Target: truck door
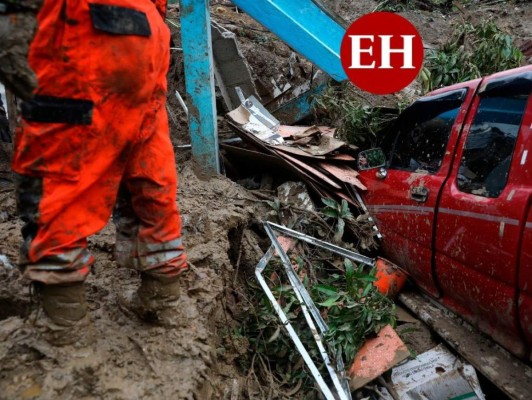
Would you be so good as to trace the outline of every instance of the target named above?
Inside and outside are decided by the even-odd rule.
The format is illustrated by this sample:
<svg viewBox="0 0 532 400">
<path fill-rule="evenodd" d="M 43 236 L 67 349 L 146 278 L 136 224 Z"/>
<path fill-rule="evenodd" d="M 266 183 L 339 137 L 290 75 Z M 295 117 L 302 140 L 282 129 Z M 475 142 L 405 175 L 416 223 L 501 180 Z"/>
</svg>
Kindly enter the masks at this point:
<svg viewBox="0 0 532 400">
<path fill-rule="evenodd" d="M 425 291 L 434 296 L 438 296 L 439 292 L 433 276 L 432 259 L 432 249 L 435 208 L 441 187 L 450 170 L 452 156 L 461 125 L 467 112 L 466 99 L 472 97 L 473 90 L 462 87 L 420 99 L 401 114 L 388 139 L 389 149 L 385 149 L 387 157 L 387 176 L 376 175 L 375 170 L 361 171 L 361 177 L 368 188 L 364 198 L 369 210 L 375 217 L 383 237 L 383 249 L 386 256 L 406 270 L 411 276 Z"/>
<path fill-rule="evenodd" d="M 532 87 L 532 68 L 510 76 L 508 72 L 495 75 L 484 80 L 473 102 L 471 112 L 466 121 L 451 174 L 443 189 L 437 213 L 435 268 L 438 283 L 443 295 L 443 302 L 465 317 L 516 355 L 523 356 L 526 351 L 518 327 L 517 286 L 519 252 L 531 195 L 531 176 L 526 141 L 529 134 L 530 115 L 524 118 L 526 108 L 531 109 L 530 91 Z"/>
<path fill-rule="evenodd" d="M 526 340 L 530 348 L 532 345 L 532 212 L 529 199 L 528 212 L 528 217 L 525 224 L 521 246 L 521 253 L 519 273 L 519 298 L 518 303 L 520 322 Z M 529 154 L 532 150 L 532 128 L 530 128 L 528 134 L 528 148 Z M 528 167 L 528 182 L 532 182 L 532 168 Z M 532 127 L 532 109 L 528 115 L 530 121 L 528 125 Z M 532 361 L 532 351 L 529 355 L 529 361 Z M 530 162 L 527 155 L 525 162 Z"/>
</svg>

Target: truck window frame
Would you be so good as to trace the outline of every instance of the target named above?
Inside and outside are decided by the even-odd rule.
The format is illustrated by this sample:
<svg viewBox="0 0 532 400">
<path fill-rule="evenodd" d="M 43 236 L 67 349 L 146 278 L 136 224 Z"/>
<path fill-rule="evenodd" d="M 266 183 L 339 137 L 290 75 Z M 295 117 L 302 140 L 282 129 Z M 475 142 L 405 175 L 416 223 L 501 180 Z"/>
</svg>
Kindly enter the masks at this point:
<svg viewBox="0 0 532 400">
<path fill-rule="evenodd" d="M 464 142 L 456 179 L 456 185 L 460 192 L 487 198 L 498 198 L 504 190 L 507 185 L 513 159 L 523 120 L 530 97 L 530 93 L 518 93 L 522 90 L 503 91 L 498 86 L 496 91 L 485 91 L 480 97 L 473 120 Z"/>
<path fill-rule="evenodd" d="M 414 102 L 411 106 L 404 110 L 390 129 L 385 138 L 389 140 L 393 138 L 392 146 L 388 150 L 384 145 L 385 153 L 387 156 L 387 168 L 394 170 L 399 170 L 419 173 L 436 174 L 441 168 L 445 154 L 455 123 L 468 92 L 468 88 L 461 88 L 455 90 L 435 95 L 426 96 Z M 437 149 L 438 160 L 428 160 L 438 164 L 428 165 L 423 165 L 424 169 L 411 164 L 407 167 L 394 164 L 395 156 L 396 158 L 400 138 L 406 127 L 412 133 L 415 126 L 425 124 L 452 110 L 456 114 L 442 127 L 447 130 L 442 136 L 446 135 L 441 142 L 441 149 Z M 436 114 L 430 119 L 426 119 L 427 113 L 426 114 L 427 107 L 435 107 L 434 111 L 428 115 Z M 428 145 L 429 141 L 427 138 L 426 142 Z M 416 120 L 421 122 L 417 124 Z"/>
</svg>

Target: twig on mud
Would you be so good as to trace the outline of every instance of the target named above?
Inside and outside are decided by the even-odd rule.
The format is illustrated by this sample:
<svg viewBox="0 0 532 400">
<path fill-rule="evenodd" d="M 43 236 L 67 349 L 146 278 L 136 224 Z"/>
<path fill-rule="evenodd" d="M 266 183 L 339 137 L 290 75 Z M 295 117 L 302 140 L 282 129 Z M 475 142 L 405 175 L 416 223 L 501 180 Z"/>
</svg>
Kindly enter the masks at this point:
<svg viewBox="0 0 532 400">
<path fill-rule="evenodd" d="M 394 387 L 387 382 L 381 375 L 378 379 L 379 384 L 380 384 L 386 388 L 394 400 L 400 400 L 400 398 Z"/>
<path fill-rule="evenodd" d="M 293 209 L 300 212 L 305 213 L 311 214 L 313 216 L 318 219 L 318 221 L 322 227 L 323 227 L 329 230 L 329 232 L 334 234 L 333 230 L 330 226 L 317 212 L 297 207 L 293 206 L 289 206 Z"/>
<path fill-rule="evenodd" d="M 267 377 L 265 377 L 265 380 L 269 380 L 270 384 L 269 386 L 270 390 L 270 392 L 268 396 L 268 398 L 272 398 L 272 393 L 271 393 L 274 389 L 274 384 L 277 384 L 274 375 L 271 371 L 271 366 L 269 362 L 269 359 L 265 359 L 267 360 L 267 366 L 266 364 L 263 357 L 259 353 L 259 360 L 262 366 L 262 372 L 267 374 Z"/>
<path fill-rule="evenodd" d="M 241 197 L 229 196 L 225 196 L 221 194 L 216 193 L 215 195 L 211 192 L 196 190 L 188 190 L 184 191 L 178 190 L 178 195 L 181 195 L 185 193 L 189 194 L 193 193 L 194 194 L 200 194 L 205 197 L 208 198 L 218 198 L 216 199 L 222 198 L 230 200 L 245 200 L 253 202 L 257 202 L 259 200 L 256 198 L 251 198 L 243 196 Z"/>
<path fill-rule="evenodd" d="M 257 197 L 258 197 L 264 200 L 272 200 L 272 198 L 276 197 L 275 191 L 265 190 L 261 190 L 250 190 L 250 192 Z M 271 194 L 267 194 L 263 192 L 268 192 Z"/>
<path fill-rule="evenodd" d="M 237 379 L 233 379 L 233 382 L 231 394 L 231 400 L 238 400 L 239 398 L 240 388 L 240 384 L 238 380 Z"/>
<path fill-rule="evenodd" d="M 301 378 L 297 383 L 294 388 L 286 392 L 285 394 L 290 398 L 292 397 L 300 391 L 303 384 L 303 380 Z"/>
<path fill-rule="evenodd" d="M 262 397 L 264 397 L 264 391 L 263 391 L 261 383 L 258 377 L 255 372 L 255 360 L 258 354 L 259 353 L 255 353 L 252 358 L 251 367 L 249 371 L 247 379 L 248 383 L 247 388 L 248 386 L 248 395 L 250 395 L 249 381 L 251 376 L 259 389 L 261 393 Z"/>
<path fill-rule="evenodd" d="M 366 388 L 364 389 L 374 392 L 380 399 L 387 400 L 387 397 L 380 391 L 375 387 L 373 386 L 368 386 L 370 385 L 364 387 Z M 399 399 L 393 399 L 396 400 L 401 400 Z"/>
<path fill-rule="evenodd" d="M 129 335 L 126 335 L 129 340 L 140 350 L 140 352 L 144 357 L 153 373 L 159 375 L 159 373 L 148 355 L 145 351 L 142 345 L 136 339 Z"/>
<path fill-rule="evenodd" d="M 381 2 L 377 4 L 377 5 L 371 12 L 373 13 L 380 9 L 389 2 L 389 0 L 385 0 Z"/>
<path fill-rule="evenodd" d="M 239 22 L 238 22 L 223 18 L 217 15 L 217 16 L 213 17 L 213 20 L 218 20 L 224 22 L 222 23 L 233 25 L 244 29 L 248 29 L 253 31 L 265 33 L 269 33 L 270 31 L 264 29 L 252 27 L 252 26 Z"/>
<path fill-rule="evenodd" d="M 181 28 L 180 24 L 179 24 L 175 22 L 169 18 L 166 18 L 166 21 L 176 28 L 181 29 Z"/>
<path fill-rule="evenodd" d="M 171 109 L 168 104 L 166 105 L 167 113 L 170 117 L 170 118 L 174 124 L 177 128 L 180 128 L 179 124 L 177 120 L 177 118 L 175 114 Z"/>
<path fill-rule="evenodd" d="M 239 246 L 239 250 L 236 262 L 236 266 L 235 275 L 233 282 L 233 286 L 236 286 L 239 273 L 239 269 L 243 250 L 243 246 L 244 236 L 249 241 L 246 234 L 247 230 L 244 230 L 242 234 Z"/>
<path fill-rule="evenodd" d="M 205 278 L 205 274 L 199 271 L 197 267 L 195 267 L 195 265 L 188 261 L 187 260 L 188 267 L 189 265 L 190 270 L 194 272 L 198 278 L 203 279 Z"/>
<path fill-rule="evenodd" d="M 507 0 L 494 0 L 492 1 L 487 1 L 484 3 L 482 4 L 485 6 L 490 6 L 502 3 L 503 3 Z"/>
</svg>

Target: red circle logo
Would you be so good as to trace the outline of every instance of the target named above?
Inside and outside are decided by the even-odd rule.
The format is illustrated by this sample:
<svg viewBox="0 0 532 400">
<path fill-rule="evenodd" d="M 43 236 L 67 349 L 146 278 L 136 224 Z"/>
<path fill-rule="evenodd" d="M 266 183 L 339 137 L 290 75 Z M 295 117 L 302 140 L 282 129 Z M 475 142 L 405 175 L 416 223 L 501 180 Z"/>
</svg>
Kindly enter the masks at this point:
<svg viewBox="0 0 532 400">
<path fill-rule="evenodd" d="M 396 14 L 387 12 L 375 12 L 363 16 L 353 22 L 346 32 L 341 45 L 341 59 L 343 67 L 350 81 L 361 89 L 371 93 L 381 95 L 394 93 L 403 89 L 415 79 L 422 67 L 424 54 L 423 43 L 420 35 L 416 28 L 406 19 Z"/>
</svg>

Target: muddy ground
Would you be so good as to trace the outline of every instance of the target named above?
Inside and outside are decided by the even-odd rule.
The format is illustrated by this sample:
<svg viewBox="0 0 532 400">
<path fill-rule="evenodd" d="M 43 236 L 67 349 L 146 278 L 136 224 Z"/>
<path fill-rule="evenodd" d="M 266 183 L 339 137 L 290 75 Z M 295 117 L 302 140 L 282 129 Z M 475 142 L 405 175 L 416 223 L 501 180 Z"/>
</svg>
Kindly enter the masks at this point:
<svg viewBox="0 0 532 400">
<path fill-rule="evenodd" d="M 121 294 L 136 289 L 139 279 L 137 272 L 118 268 L 113 260 L 114 226 L 110 224 L 90 240 L 90 247 L 97 261 L 87 283 L 91 317 L 98 333 L 98 341 L 89 348 L 69 347 L 57 350 L 38 338 L 26 317 L 34 307 L 27 285 L 14 267 L 17 259 L 21 224 L 17 217 L 12 182 L 3 174 L 0 189 L 0 256 L 0 302 L 0 399 L 81 399 L 98 398 L 121 399 L 221 399 L 258 398 L 256 387 L 247 379 L 248 371 L 239 368 L 238 357 L 249 350 L 245 339 L 231 334 L 246 316 L 247 289 L 246 281 L 253 279 L 252 272 L 264 248 L 259 221 L 267 213 L 262 204 L 251 192 L 222 176 L 205 176 L 191 160 L 189 151 L 178 149 L 176 159 L 180 172 L 179 204 L 182 212 L 186 247 L 194 268 L 183 278 L 181 304 L 182 326 L 177 329 L 166 329 L 149 325 L 123 311 L 119 304 Z M 236 14 L 234 8 L 219 4 L 212 7 L 213 18 L 237 34 L 258 83 L 266 87 L 271 77 L 279 80 L 279 74 L 297 84 L 310 75 L 311 67 L 302 57 L 298 76 L 285 77 L 291 49 L 244 14 Z M 493 18 L 512 33 L 520 46 L 532 38 L 532 6 L 526 2 L 487 5 L 471 1 L 463 10 L 448 14 L 416 10 L 403 12 L 419 29 L 426 43 L 433 46 L 439 45 L 451 31 L 453 25 L 465 19 Z M 185 117 L 173 95 L 175 88 L 184 93 L 182 58 L 175 50 L 170 76 L 169 106 L 173 142 L 177 145 L 189 143 Z M 373 10 L 378 1 L 333 0 L 337 12 L 348 21 Z M 179 47 L 179 30 L 173 26 L 175 46 Z M 220 129 L 221 135 L 230 135 L 222 123 Z M 178 18 L 177 10 L 171 10 L 169 17 Z"/>
<path fill-rule="evenodd" d="M 256 262 L 259 252 L 254 233 L 248 229 L 257 214 L 257 199 L 243 188 L 221 176 L 213 177 L 197 173 L 192 162 L 187 162 L 182 168 L 179 200 L 184 224 L 185 242 L 190 260 L 195 267 L 183 278 L 180 312 L 183 325 L 177 329 L 167 329 L 145 324 L 119 307 L 119 296 L 138 287 L 139 277 L 135 271 L 117 268 L 113 260 L 114 226 L 110 224 L 90 241 L 90 247 L 97 260 L 87 283 L 91 317 L 98 333 L 97 342 L 88 348 L 67 347 L 62 349 L 51 347 L 39 337 L 25 318 L 33 307 L 26 282 L 21 279 L 18 271 L 5 263 L 0 264 L 0 342 L 0 399 L 31 399 L 107 398 L 111 399 L 162 398 L 191 399 L 226 398 L 223 393 L 231 393 L 234 383 L 232 377 L 238 378 L 241 374 L 231 363 L 235 353 L 247 351 L 246 343 L 228 345 L 224 340 L 236 324 L 235 319 L 239 314 L 241 298 L 233 286 L 242 284 L 235 276 L 235 266 L 238 260 L 240 275 L 245 276 Z M 17 249 L 20 239 L 20 223 L 16 218 L 12 189 L 4 188 L 0 198 L 0 252 L 14 264 L 17 259 Z"/>
</svg>

